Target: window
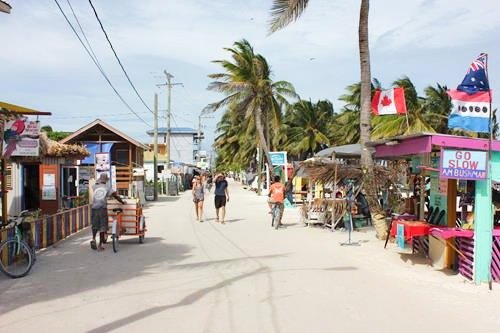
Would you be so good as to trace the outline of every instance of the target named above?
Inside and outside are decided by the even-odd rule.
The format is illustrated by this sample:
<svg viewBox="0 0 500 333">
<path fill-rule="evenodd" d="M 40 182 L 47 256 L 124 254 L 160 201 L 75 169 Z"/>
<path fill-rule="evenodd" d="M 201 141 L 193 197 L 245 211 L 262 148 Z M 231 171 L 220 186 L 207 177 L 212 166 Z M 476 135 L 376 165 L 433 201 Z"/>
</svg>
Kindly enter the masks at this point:
<svg viewBox="0 0 500 333">
<path fill-rule="evenodd" d="M 128 165 L 129 163 L 129 153 L 128 149 L 116 149 L 116 162 L 123 165 Z"/>
</svg>

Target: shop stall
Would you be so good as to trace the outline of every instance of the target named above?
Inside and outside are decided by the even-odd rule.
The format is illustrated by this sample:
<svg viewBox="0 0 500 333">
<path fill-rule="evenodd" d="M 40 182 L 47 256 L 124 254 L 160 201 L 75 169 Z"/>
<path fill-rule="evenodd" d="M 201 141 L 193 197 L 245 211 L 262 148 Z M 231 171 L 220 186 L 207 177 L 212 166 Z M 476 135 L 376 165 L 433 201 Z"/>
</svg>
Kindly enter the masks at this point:
<svg viewBox="0 0 500 333">
<path fill-rule="evenodd" d="M 327 227 L 334 229 L 339 226 L 343 226 L 343 223 L 346 213 L 352 215 L 354 227 L 362 227 L 371 225 L 370 215 L 370 209 L 367 201 L 362 192 L 364 174 L 360 165 L 355 162 L 349 162 L 324 158 L 312 158 L 300 163 L 300 167 L 298 173 L 308 178 L 308 189 L 307 200 L 302 209 L 302 215 L 303 221 L 307 224 L 320 223 Z M 376 165 L 374 170 L 377 180 L 378 186 L 387 187 L 392 182 L 389 170 L 385 166 Z"/>
<path fill-rule="evenodd" d="M 496 182 L 500 181 L 500 141 L 439 134 L 422 133 L 414 135 L 391 138 L 370 143 L 375 149 L 375 158 L 386 160 L 407 160 L 410 166 L 407 171 L 407 177 L 413 195 L 406 199 L 403 208 L 398 213 L 413 217 L 404 219 L 399 217 L 393 219 L 390 233 L 399 245 L 408 244 L 415 248 L 415 243 L 428 256 L 435 267 L 455 269 L 464 277 L 477 283 L 495 281 L 500 283 L 500 229 L 496 229 L 498 225 L 498 213 L 500 206 L 500 194 L 494 190 Z"/>
</svg>

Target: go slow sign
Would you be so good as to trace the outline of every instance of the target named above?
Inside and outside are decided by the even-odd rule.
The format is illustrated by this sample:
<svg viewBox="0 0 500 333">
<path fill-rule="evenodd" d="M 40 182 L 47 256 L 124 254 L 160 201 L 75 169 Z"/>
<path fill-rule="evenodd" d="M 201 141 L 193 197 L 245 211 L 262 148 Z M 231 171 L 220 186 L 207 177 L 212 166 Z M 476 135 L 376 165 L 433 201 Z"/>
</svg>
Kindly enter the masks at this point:
<svg viewBox="0 0 500 333">
<path fill-rule="evenodd" d="M 450 149 L 443 149 L 441 153 L 441 160 L 440 177 L 444 178 L 463 179 L 473 180 L 482 179 L 486 179 L 487 173 L 487 152 L 485 151 Z"/>
</svg>

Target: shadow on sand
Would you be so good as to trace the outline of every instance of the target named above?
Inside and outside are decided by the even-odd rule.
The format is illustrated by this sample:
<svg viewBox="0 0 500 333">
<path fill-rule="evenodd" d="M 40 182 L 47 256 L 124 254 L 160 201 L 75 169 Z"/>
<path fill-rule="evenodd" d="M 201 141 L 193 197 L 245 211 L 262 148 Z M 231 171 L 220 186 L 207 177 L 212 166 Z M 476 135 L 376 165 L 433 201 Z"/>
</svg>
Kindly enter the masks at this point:
<svg viewBox="0 0 500 333">
<path fill-rule="evenodd" d="M 166 263 L 171 264 L 181 261 L 191 256 L 192 247 L 182 244 L 166 243 L 159 237 L 146 238 L 144 244 L 139 244 L 137 237 L 125 237 L 120 240 L 120 249 L 118 253 L 114 253 L 109 242 L 106 246 L 106 251 L 100 252 L 91 250 L 89 244 L 89 231 L 85 229 L 56 246 L 43 251 L 38 255 L 37 260 L 28 276 L 20 279 L 11 279 L 0 273 L 0 313 L 6 313 L 15 309 L 32 303 L 43 302 L 111 285 L 137 277 L 152 274 L 151 270 Z M 100 262 L 104 264 L 104 268 L 99 267 Z M 98 274 L 100 270 L 104 270 L 104 274 Z"/>
</svg>

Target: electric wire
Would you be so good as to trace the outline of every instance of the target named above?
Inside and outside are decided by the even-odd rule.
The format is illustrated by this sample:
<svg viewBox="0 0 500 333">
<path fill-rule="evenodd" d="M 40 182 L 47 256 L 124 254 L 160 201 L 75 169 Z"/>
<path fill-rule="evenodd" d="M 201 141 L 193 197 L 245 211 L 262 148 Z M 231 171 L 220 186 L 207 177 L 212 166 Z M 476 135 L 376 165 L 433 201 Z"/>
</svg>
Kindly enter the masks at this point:
<svg viewBox="0 0 500 333">
<path fill-rule="evenodd" d="M 81 38 L 72 24 L 69 20 L 67 16 L 57 0 L 54 0 L 64 18 L 81 44 L 84 48 L 87 53 L 99 70 L 102 75 L 118 97 L 127 108 L 140 120 L 148 127 L 153 127 L 145 121 L 142 117 L 140 117 L 124 99 L 114 86 L 104 71 L 93 57 L 89 50 L 82 40 Z"/>
<path fill-rule="evenodd" d="M 124 67 L 106 31 L 104 28 L 103 24 L 99 17 L 97 12 L 91 0 L 88 0 L 91 7 L 92 7 L 94 14 L 96 18 L 99 23 L 101 29 L 104 34 L 109 45 L 114 55 L 129 83 L 138 97 L 142 103 L 150 112 L 154 114 L 153 110 L 147 105 L 142 97 L 137 90 Z"/>
<path fill-rule="evenodd" d="M 89 49 L 93 56 L 99 68 L 102 69 L 102 67 L 97 56 L 94 51 L 89 41 L 77 16 L 71 4 L 70 0 L 67 0 L 68 5 L 70 8 L 74 18 L 78 25 L 83 36 L 83 37 L 85 40 Z"/>
</svg>

